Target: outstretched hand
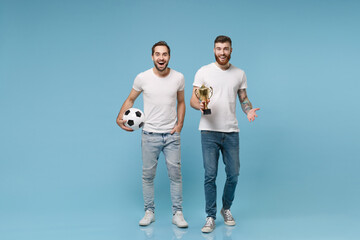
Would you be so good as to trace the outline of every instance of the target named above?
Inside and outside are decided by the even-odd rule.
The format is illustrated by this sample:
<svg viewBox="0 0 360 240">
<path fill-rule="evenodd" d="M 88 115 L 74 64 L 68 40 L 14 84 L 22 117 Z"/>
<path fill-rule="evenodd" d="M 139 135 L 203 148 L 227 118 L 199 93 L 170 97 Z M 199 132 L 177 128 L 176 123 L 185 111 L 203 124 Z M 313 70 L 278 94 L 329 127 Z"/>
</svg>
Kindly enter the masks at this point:
<svg viewBox="0 0 360 240">
<path fill-rule="evenodd" d="M 250 123 L 251 122 L 255 120 L 255 117 L 259 117 L 258 116 L 256 113 L 256 111 L 260 110 L 260 108 L 253 108 L 255 109 L 251 109 L 247 114 L 247 117 Z"/>
</svg>

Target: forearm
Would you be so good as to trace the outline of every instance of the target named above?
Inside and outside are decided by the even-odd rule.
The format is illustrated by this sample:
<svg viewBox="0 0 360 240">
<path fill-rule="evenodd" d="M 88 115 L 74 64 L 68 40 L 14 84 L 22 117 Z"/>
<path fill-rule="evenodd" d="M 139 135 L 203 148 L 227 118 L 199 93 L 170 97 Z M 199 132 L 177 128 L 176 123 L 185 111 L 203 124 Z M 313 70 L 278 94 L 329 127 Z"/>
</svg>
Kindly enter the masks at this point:
<svg viewBox="0 0 360 240">
<path fill-rule="evenodd" d="M 195 109 L 198 110 L 202 109 L 201 108 L 201 104 L 199 100 L 195 95 L 196 94 L 193 94 L 190 101 L 190 106 Z"/>
<path fill-rule="evenodd" d="M 186 111 L 185 102 L 180 102 L 179 104 L 178 102 L 177 109 L 177 125 L 181 127 L 181 129 L 184 123 L 185 111 Z"/>
<path fill-rule="evenodd" d="M 134 104 L 134 100 L 130 99 L 126 99 L 121 108 L 116 120 L 119 125 L 119 121 L 122 120 L 124 114 L 127 109 L 131 108 Z"/>
<path fill-rule="evenodd" d="M 248 98 L 247 94 L 246 89 L 240 89 L 238 92 L 239 102 L 240 100 L 241 107 L 244 113 L 247 115 L 250 110 L 252 109 L 252 105 L 249 99 Z"/>
<path fill-rule="evenodd" d="M 247 114 L 248 114 L 249 111 L 253 108 L 251 103 L 247 97 L 242 103 L 241 101 L 241 107 L 244 113 Z"/>
</svg>

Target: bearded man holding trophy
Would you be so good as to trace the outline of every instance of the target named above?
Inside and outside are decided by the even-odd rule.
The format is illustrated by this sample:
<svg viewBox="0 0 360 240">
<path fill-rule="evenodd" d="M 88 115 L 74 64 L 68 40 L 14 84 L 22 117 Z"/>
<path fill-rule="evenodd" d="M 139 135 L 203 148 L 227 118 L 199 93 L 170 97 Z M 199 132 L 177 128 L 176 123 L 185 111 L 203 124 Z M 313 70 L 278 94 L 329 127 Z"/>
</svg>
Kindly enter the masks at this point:
<svg viewBox="0 0 360 240">
<path fill-rule="evenodd" d="M 212 232 L 216 226 L 215 222 L 217 210 L 216 203 L 216 181 L 218 166 L 218 160 L 221 152 L 225 166 L 226 178 L 222 199 L 222 208 L 220 212 L 224 219 L 225 224 L 231 226 L 235 225 L 235 221 L 230 211 L 230 208 L 233 202 L 240 169 L 239 150 L 239 133 L 238 122 L 236 116 L 236 99 L 238 95 L 243 112 L 247 115 L 249 122 L 254 121 L 257 116 L 256 112 L 260 108 L 253 108 L 246 94 L 247 82 L 245 72 L 229 63 L 231 57 L 232 47 L 232 42 L 230 38 L 226 36 L 218 36 L 214 42 L 214 52 L 216 61 L 200 68 L 196 73 L 193 85 L 193 92 L 190 103 L 193 108 L 201 111 L 202 115 L 200 120 L 199 129 L 201 132 L 201 137 L 203 161 L 205 172 L 205 177 L 204 184 L 207 216 L 205 224 L 201 230 L 205 233 Z"/>
</svg>

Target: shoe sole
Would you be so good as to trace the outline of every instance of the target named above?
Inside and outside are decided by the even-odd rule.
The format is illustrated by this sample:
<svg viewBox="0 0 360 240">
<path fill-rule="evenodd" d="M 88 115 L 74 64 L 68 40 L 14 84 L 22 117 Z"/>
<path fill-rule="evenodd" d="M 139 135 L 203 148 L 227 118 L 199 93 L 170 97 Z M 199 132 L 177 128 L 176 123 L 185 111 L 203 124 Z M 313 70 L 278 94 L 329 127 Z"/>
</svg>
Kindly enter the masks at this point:
<svg viewBox="0 0 360 240">
<path fill-rule="evenodd" d="M 148 224 L 143 224 L 139 223 L 139 226 L 148 226 L 152 223 L 155 222 L 155 219 L 153 220 Z"/>
<path fill-rule="evenodd" d="M 179 228 L 188 228 L 188 224 L 186 225 L 179 225 L 177 224 L 173 221 L 171 222 Z"/>
<path fill-rule="evenodd" d="M 235 226 L 236 225 L 235 221 L 234 223 L 231 223 L 224 221 L 225 224 L 229 226 Z"/>
<path fill-rule="evenodd" d="M 211 233 L 214 229 L 205 230 L 201 229 L 202 232 L 205 233 Z"/>
</svg>

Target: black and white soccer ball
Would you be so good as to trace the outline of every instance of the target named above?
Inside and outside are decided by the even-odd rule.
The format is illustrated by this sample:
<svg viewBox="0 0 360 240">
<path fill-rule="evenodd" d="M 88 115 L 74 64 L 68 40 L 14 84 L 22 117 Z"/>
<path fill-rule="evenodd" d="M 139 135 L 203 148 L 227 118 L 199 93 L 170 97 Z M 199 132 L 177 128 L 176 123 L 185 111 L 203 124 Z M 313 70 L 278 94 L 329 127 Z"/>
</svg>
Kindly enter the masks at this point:
<svg viewBox="0 0 360 240">
<path fill-rule="evenodd" d="M 134 130 L 136 130 L 143 127 L 145 119 L 144 113 L 140 110 L 136 108 L 131 108 L 127 110 L 126 110 L 123 116 L 123 120 L 126 120 L 125 125 L 126 126 Z"/>
</svg>

